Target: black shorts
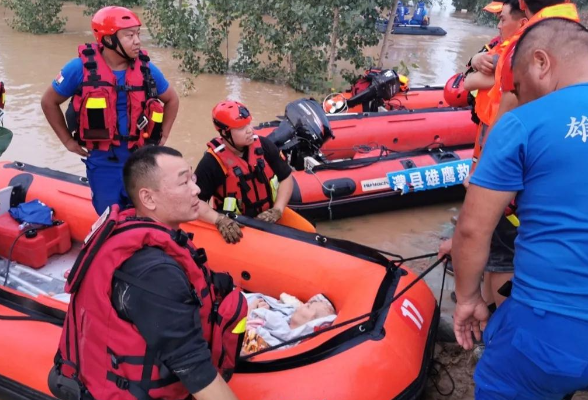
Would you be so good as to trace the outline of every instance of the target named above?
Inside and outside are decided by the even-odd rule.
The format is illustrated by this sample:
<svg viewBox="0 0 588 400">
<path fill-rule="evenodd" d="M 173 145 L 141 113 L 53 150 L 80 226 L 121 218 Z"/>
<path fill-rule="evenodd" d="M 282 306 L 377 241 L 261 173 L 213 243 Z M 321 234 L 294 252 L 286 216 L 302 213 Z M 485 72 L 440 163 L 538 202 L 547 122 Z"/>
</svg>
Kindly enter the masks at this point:
<svg viewBox="0 0 588 400">
<path fill-rule="evenodd" d="M 517 228 L 508 221 L 506 217 L 502 216 L 494 232 L 492 237 L 488 262 L 485 268 L 485 272 L 509 273 L 514 271 L 513 258 L 514 260 L 514 242 L 517 235 Z"/>
</svg>

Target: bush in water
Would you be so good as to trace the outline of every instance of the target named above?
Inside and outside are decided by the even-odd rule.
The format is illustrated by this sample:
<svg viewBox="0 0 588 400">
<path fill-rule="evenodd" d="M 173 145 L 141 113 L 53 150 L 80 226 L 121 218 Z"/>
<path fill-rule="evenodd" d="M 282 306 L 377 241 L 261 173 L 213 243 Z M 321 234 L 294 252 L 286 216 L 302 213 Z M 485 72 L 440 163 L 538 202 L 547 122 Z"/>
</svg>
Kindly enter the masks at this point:
<svg viewBox="0 0 588 400">
<path fill-rule="evenodd" d="M 223 19 L 223 14 L 215 8 L 215 1 L 191 1 L 159 0 L 147 0 L 145 11 L 146 23 L 152 36 L 159 45 L 174 48 L 173 58 L 180 59 L 180 68 L 184 71 L 196 74 L 202 72 L 223 73 L 227 72 L 228 60 L 221 51 L 221 45 L 228 31 L 233 17 L 231 13 Z M 230 7 L 233 1 L 222 1 Z"/>
<path fill-rule="evenodd" d="M 84 15 L 93 15 L 97 11 L 102 8 L 106 6 L 123 6 L 128 8 L 138 6 L 143 4 L 145 2 L 142 0 L 75 0 L 76 5 L 82 5 L 86 6 L 86 10 L 84 10 Z"/>
<path fill-rule="evenodd" d="M 152 35 L 160 45 L 175 47 L 174 57 L 181 59 L 181 68 L 192 73 L 206 72 L 223 73 L 230 71 L 255 79 L 286 83 L 301 91 L 324 90 L 331 87 L 335 73 L 340 72 L 337 63 L 351 64 L 352 68 L 363 68 L 373 65 L 374 60 L 364 56 L 363 50 L 378 43 L 380 36 L 375 29 L 375 23 L 390 0 L 366 0 L 359 2 L 355 0 L 195 0 L 189 1 L 159 0 L 147 0 L 146 11 L 148 25 Z M 241 31 L 236 59 L 229 60 L 227 39 L 229 30 L 234 23 L 239 25 Z"/>
<path fill-rule="evenodd" d="M 37 34 L 57 33 L 62 32 L 67 18 L 59 18 L 58 15 L 61 11 L 63 0 L 0 0 L 0 4 L 6 7 L 14 12 L 14 17 L 9 21 L 9 25 L 15 30 Z"/>
</svg>

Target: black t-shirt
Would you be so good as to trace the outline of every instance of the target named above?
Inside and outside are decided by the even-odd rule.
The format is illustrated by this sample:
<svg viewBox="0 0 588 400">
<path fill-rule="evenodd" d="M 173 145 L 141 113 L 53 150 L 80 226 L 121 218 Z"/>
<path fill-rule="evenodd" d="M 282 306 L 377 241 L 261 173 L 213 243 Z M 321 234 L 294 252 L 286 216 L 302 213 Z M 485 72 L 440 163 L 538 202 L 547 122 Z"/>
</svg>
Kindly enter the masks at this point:
<svg viewBox="0 0 588 400">
<path fill-rule="evenodd" d="M 146 247 L 137 252 L 122 265 L 120 271 L 132 276 L 151 288 L 156 288 L 160 296 L 116 278 L 113 279 L 111 301 L 119 316 L 135 325 L 149 347 L 159 349 L 159 358 L 165 366 L 177 376 L 190 393 L 195 393 L 205 388 L 215 379 L 217 372 L 212 363 L 208 344 L 203 337 L 198 305 L 191 293 L 191 286 L 183 269 L 175 260 L 159 248 Z"/>
<path fill-rule="evenodd" d="M 226 177 L 222 168 L 214 156 L 206 152 L 196 168 L 197 185 L 200 187 L 201 191 L 199 198 L 204 201 L 209 201 L 219 187 L 224 184 Z M 260 136 L 259 139 L 264 152 L 264 158 L 276 175 L 280 182 L 287 178 L 292 172 L 291 168 L 285 160 L 280 156 L 280 152 L 273 142 L 266 138 Z M 248 153 L 247 149 L 243 155 L 243 159 L 247 161 Z"/>
</svg>

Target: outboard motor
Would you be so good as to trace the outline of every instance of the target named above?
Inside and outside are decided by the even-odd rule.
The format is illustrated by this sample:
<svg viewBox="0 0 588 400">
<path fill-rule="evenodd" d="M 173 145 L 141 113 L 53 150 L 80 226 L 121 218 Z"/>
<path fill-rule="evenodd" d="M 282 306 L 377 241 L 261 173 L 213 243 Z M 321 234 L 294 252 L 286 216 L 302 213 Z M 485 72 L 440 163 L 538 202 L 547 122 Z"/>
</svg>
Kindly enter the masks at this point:
<svg viewBox="0 0 588 400">
<path fill-rule="evenodd" d="M 278 148 L 289 156 L 291 165 L 296 169 L 303 169 L 304 162 L 304 158 L 309 156 L 314 157 L 319 153 L 319 150 L 324 143 L 334 137 L 329 122 L 325 113 L 321 106 L 315 100 L 307 99 L 302 99 L 291 102 L 286 106 L 285 115 L 286 119 L 282 120 L 278 128 L 267 137 L 278 147 Z"/>
<path fill-rule="evenodd" d="M 393 70 L 387 69 L 383 70 L 375 69 L 371 69 L 366 73 L 365 77 L 360 79 L 354 86 L 359 88 L 363 86 L 361 81 L 367 81 L 371 84 L 366 89 L 353 95 L 354 96 L 347 100 L 347 105 L 350 108 L 362 103 L 364 112 L 376 112 L 380 106 L 384 106 L 384 100 L 390 100 L 394 95 L 400 91 L 400 79 L 397 73 Z"/>
</svg>

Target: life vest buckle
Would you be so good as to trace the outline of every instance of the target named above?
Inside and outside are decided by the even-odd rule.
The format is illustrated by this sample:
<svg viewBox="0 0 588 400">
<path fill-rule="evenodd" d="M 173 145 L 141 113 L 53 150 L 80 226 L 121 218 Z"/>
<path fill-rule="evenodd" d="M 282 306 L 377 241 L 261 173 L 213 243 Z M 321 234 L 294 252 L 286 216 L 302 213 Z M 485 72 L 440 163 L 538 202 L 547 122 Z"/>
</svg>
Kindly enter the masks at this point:
<svg viewBox="0 0 588 400">
<path fill-rule="evenodd" d="M 147 97 L 150 98 L 157 98 L 158 96 L 158 92 L 157 88 L 156 83 L 153 77 L 150 77 L 147 81 Z"/>
<path fill-rule="evenodd" d="M 187 247 L 188 245 L 188 241 L 193 239 L 193 233 L 187 233 L 184 231 L 180 229 L 179 229 L 172 232 L 172 239 L 179 245 L 183 247 Z"/>
<path fill-rule="evenodd" d="M 97 62 L 95 61 L 88 61 L 84 63 L 84 67 L 89 70 L 96 70 L 98 66 Z"/>
<path fill-rule="evenodd" d="M 137 122 L 137 128 L 140 132 L 141 131 L 148 125 L 149 121 L 147 117 L 143 114 L 139 117 L 139 118 Z"/>
<path fill-rule="evenodd" d="M 118 369 L 119 367 L 119 363 L 117 359 L 114 354 L 111 354 L 111 364 L 114 369 Z"/>
<path fill-rule="evenodd" d="M 234 172 L 237 177 L 238 178 L 244 177 L 242 176 L 244 175 L 242 169 L 239 167 L 234 167 Z"/>
<path fill-rule="evenodd" d="M 120 376 L 116 376 L 115 383 L 118 388 L 122 390 L 128 390 L 129 388 L 129 381 L 126 379 Z"/>
<path fill-rule="evenodd" d="M 87 49 L 82 50 L 82 54 L 86 56 L 94 56 L 96 54 L 93 48 L 91 47 L 85 48 Z"/>
<path fill-rule="evenodd" d="M 193 260 L 198 266 L 202 266 L 203 265 L 207 262 L 207 258 L 205 250 L 202 248 L 195 248 L 197 249 L 190 248 L 190 253 Z"/>
</svg>

